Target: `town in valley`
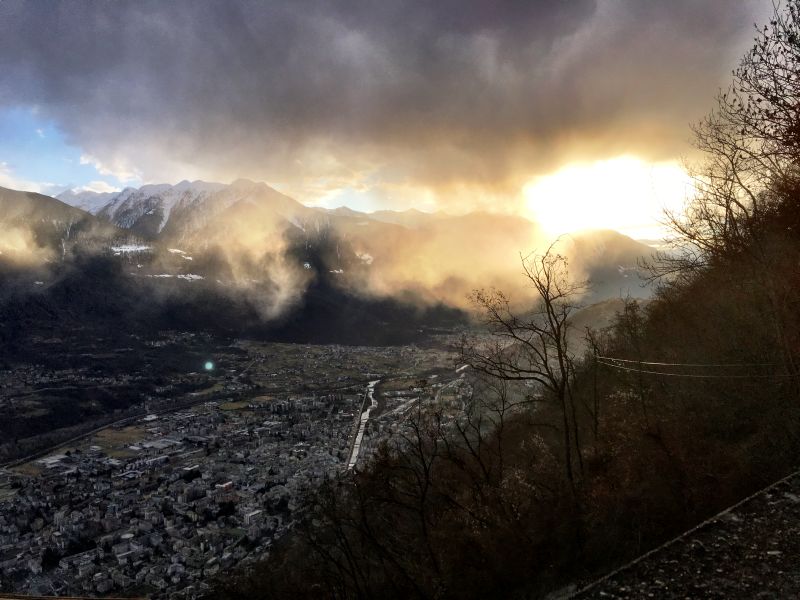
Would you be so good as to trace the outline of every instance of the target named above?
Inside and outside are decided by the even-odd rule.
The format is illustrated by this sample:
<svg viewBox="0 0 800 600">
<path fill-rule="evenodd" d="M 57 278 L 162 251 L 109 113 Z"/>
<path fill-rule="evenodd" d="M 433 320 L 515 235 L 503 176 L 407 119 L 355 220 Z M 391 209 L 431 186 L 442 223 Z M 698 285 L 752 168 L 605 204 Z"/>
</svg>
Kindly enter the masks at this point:
<svg viewBox="0 0 800 600">
<path fill-rule="evenodd" d="M 7 460 L 0 474 L 0 588 L 38 594 L 140 594 L 155 598 L 194 598 L 207 591 L 218 573 L 262 558 L 298 518 L 309 495 L 325 481 L 338 478 L 359 467 L 379 444 L 388 441 L 421 406 L 457 404 L 458 396 L 468 393 L 469 385 L 457 363 L 456 336 L 437 336 L 429 344 L 383 347 L 283 344 L 233 339 L 222 343 L 202 334 L 167 331 L 148 339 L 128 339 L 151 352 L 154 361 L 146 370 L 110 375 L 91 366 L 94 361 L 115 361 L 128 354 L 124 347 L 100 354 L 73 348 L 57 361 L 71 366 L 8 363 L 2 373 L 3 409 L 7 414 L 24 406 L 28 415 L 54 416 L 36 398 L 81 387 L 80 401 L 67 410 L 84 413 L 88 389 L 124 389 L 131 402 L 77 423 L 64 421 L 60 440 L 57 429 L 17 440 L 16 449 L 26 448 L 25 456 L 14 456 L 9 442 L 4 449 Z M 180 361 L 158 361 L 158 356 L 173 356 L 186 354 Z M 59 341 L 42 339 L 38 345 L 61 345 Z M 68 393 L 59 401 L 70 403 Z"/>
</svg>

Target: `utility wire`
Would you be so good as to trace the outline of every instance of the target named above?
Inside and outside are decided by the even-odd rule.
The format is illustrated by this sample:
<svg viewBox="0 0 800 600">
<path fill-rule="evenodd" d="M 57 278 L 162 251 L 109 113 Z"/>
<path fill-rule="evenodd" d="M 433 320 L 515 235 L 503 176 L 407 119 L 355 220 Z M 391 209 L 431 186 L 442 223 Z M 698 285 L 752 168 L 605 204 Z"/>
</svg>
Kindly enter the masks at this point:
<svg viewBox="0 0 800 600">
<path fill-rule="evenodd" d="M 697 367 L 722 368 L 746 367 L 777 366 L 773 363 L 739 363 L 717 364 L 682 363 L 654 362 L 642 361 L 609 357 L 596 355 L 596 359 L 602 359 L 616 362 L 631 363 L 643 365 L 670 366 Z"/>
<path fill-rule="evenodd" d="M 739 378 L 743 379 L 762 378 L 787 378 L 796 377 L 795 375 L 787 374 L 759 375 L 740 375 L 732 374 L 728 375 L 712 374 L 671 373 L 659 371 L 636 369 L 619 365 L 613 363 L 602 361 L 598 361 L 599 364 L 626 371 L 666 376 L 692 378 L 720 378 L 724 379 Z"/>
</svg>

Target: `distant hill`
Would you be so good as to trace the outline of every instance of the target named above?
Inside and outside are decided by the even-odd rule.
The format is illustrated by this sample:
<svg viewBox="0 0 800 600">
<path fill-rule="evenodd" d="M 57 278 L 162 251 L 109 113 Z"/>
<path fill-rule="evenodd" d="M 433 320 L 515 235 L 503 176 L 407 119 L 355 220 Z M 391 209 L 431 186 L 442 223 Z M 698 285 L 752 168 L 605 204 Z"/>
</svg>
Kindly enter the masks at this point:
<svg viewBox="0 0 800 600">
<path fill-rule="evenodd" d="M 571 257 L 574 267 L 587 277 L 591 290 L 590 297 L 594 302 L 607 298 L 619 298 L 623 297 L 646 298 L 650 296 L 652 290 L 644 284 L 643 278 L 646 274 L 639 266 L 640 259 L 653 255 L 654 249 L 629 237 L 612 230 L 598 230 L 578 233 L 564 240 L 565 252 Z"/>
<path fill-rule="evenodd" d="M 399 225 L 407 228 L 414 229 L 428 226 L 432 222 L 449 218 L 447 214 L 442 212 L 428 213 L 414 209 L 410 209 L 405 211 L 382 210 L 369 213 L 368 217 L 372 220 Z"/>
</svg>

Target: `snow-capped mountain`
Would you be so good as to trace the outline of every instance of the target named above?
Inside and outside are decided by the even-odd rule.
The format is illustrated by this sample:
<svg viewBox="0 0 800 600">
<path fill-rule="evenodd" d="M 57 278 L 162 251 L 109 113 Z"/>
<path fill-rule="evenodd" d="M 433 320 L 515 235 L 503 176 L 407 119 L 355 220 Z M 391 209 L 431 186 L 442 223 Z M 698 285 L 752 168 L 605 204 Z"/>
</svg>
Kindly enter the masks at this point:
<svg viewBox="0 0 800 600">
<path fill-rule="evenodd" d="M 198 181 L 146 186 L 119 191 L 95 215 L 131 234 L 135 239 L 113 254 L 132 259 L 140 276 L 199 275 L 216 282 L 233 279 L 264 280 L 264 274 L 288 269 L 281 278 L 329 277 L 348 289 L 386 296 L 409 293 L 428 301 L 464 307 L 471 292 L 478 287 L 497 287 L 522 298 L 528 294 L 519 273 L 520 252 L 531 252 L 544 241 L 536 224 L 520 216 L 476 212 L 463 215 L 433 214 L 418 211 L 362 213 L 348 208 L 330 209 L 307 207 L 262 183 L 240 180 L 228 185 Z M 649 255 L 651 249 L 614 231 L 593 231 L 568 236 L 561 242 L 561 251 L 569 256 L 574 272 L 591 281 L 590 300 L 621 296 L 647 297 L 651 291 L 642 287 L 638 259 Z M 147 252 L 131 252 L 127 248 L 148 248 Z M 78 200 L 73 197 L 62 195 L 63 200 Z"/>
<path fill-rule="evenodd" d="M 189 233 L 199 230 L 239 203 L 245 203 L 265 208 L 290 220 L 306 210 L 302 205 L 264 184 L 245 180 L 239 180 L 230 185 L 200 181 L 183 181 L 175 185 L 165 184 L 146 185 L 139 188 L 126 188 L 117 193 L 73 192 L 69 191 L 58 195 L 59 200 L 90 212 L 100 218 L 143 237 L 183 237 Z"/>
<path fill-rule="evenodd" d="M 73 325 L 105 319 L 124 319 L 132 327 L 172 327 L 178 318 L 187 327 L 204 326 L 225 316 L 228 330 L 250 327 L 273 333 L 284 327 L 288 339 L 334 339 L 332 330 L 343 334 L 338 339 L 356 340 L 355 316 L 372 310 L 373 322 L 394 322 L 403 332 L 414 319 L 398 305 L 469 308 L 468 295 L 479 286 L 505 290 L 524 303 L 531 293 L 520 274 L 520 253 L 535 250 L 542 237 L 536 224 L 520 216 L 484 213 L 458 215 L 430 214 L 417 211 L 366 213 L 350 210 L 307 207 L 262 183 L 240 180 L 228 185 L 197 181 L 129 188 L 109 196 L 87 192 L 62 194 L 59 200 L 42 195 L 0 189 L 0 281 L 0 319 L 32 314 Z M 640 295 L 636 262 L 651 249 L 615 232 L 591 232 L 577 235 L 563 249 L 578 273 L 591 281 L 593 290 L 586 302 L 621 295 Z M 66 202 L 93 209 L 93 215 Z"/>
</svg>

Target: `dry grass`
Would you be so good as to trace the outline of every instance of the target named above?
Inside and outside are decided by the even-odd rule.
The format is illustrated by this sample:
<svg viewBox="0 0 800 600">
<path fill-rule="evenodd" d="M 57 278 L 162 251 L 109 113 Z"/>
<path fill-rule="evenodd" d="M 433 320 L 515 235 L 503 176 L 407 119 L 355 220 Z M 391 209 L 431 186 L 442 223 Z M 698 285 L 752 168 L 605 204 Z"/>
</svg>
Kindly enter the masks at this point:
<svg viewBox="0 0 800 600">
<path fill-rule="evenodd" d="M 425 378 L 421 377 L 400 377 L 398 378 L 393 378 L 382 381 L 380 385 L 383 392 L 407 391 L 411 388 L 416 387 L 419 382 Z"/>
<path fill-rule="evenodd" d="M 119 429 L 113 428 L 105 429 L 97 433 L 92 437 L 89 445 L 97 445 L 103 447 L 106 451 L 117 447 L 134 443 L 146 436 L 145 430 L 140 426 L 130 426 Z"/>
<path fill-rule="evenodd" d="M 19 474 L 32 477 L 37 477 L 43 473 L 43 468 L 33 462 L 29 462 L 21 465 L 16 466 L 10 469 L 12 471 Z"/>
<path fill-rule="evenodd" d="M 223 403 L 219 405 L 220 410 L 230 411 L 246 409 L 250 403 L 249 401 L 234 401 L 230 402 Z"/>
</svg>

